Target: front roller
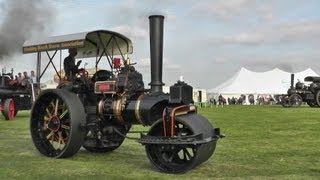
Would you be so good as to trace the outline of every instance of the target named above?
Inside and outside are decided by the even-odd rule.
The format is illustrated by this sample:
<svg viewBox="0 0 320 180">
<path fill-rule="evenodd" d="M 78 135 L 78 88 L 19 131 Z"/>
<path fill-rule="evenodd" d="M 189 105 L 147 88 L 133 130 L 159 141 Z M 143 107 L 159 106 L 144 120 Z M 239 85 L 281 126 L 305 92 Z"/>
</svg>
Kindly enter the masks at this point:
<svg viewBox="0 0 320 180">
<path fill-rule="evenodd" d="M 306 102 L 310 107 L 314 108 L 315 107 L 319 107 L 315 101 L 313 100 L 308 100 L 308 98 Z"/>
<path fill-rule="evenodd" d="M 86 115 L 81 101 L 75 94 L 61 89 L 50 89 L 42 92 L 34 104 L 31 114 L 30 123 L 31 136 L 34 144 L 38 151 L 42 154 L 49 157 L 60 158 L 72 156 L 79 150 L 83 142 L 84 135 L 84 131 L 81 126 L 85 125 Z"/>
<path fill-rule="evenodd" d="M 212 126 L 207 119 L 202 116 L 195 113 L 188 114 L 175 117 L 174 136 L 172 137 L 164 137 L 163 122 L 162 120 L 157 121 L 151 128 L 147 136 L 141 138 L 140 142 L 145 145 L 147 155 L 152 164 L 162 172 L 171 173 L 183 173 L 204 162 L 210 158 L 214 151 L 216 146 L 216 142 L 220 134 L 217 134 Z"/>
<path fill-rule="evenodd" d="M 318 106 L 320 106 L 320 90 L 317 90 L 315 94 L 315 104 Z"/>
</svg>

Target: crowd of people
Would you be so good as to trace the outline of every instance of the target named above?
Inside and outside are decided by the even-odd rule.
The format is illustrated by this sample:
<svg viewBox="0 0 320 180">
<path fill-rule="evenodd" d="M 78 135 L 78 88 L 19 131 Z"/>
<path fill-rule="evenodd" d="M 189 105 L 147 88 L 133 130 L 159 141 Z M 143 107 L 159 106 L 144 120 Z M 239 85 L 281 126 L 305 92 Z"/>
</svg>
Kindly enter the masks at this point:
<svg viewBox="0 0 320 180">
<path fill-rule="evenodd" d="M 22 74 L 20 71 L 17 75 L 13 76 L 13 73 L 4 74 L 4 73 L 2 74 L 3 76 L 6 75 L 8 79 L 9 80 L 6 80 L 10 87 L 11 86 L 16 86 L 24 88 L 28 88 L 33 84 L 37 83 L 35 72 L 33 70 L 31 71 L 30 72 L 30 76 L 25 70 Z"/>
<path fill-rule="evenodd" d="M 234 96 L 230 98 L 229 96 L 227 99 L 227 101 L 229 105 L 233 105 L 237 104 L 241 105 L 245 102 L 246 98 L 246 96 L 244 95 L 239 96 L 241 97 L 234 97 Z"/>
<path fill-rule="evenodd" d="M 19 89 L 22 88 L 30 88 L 32 84 L 36 84 L 37 83 L 37 79 L 35 73 L 35 71 L 31 70 L 29 75 L 27 71 L 21 72 L 23 73 L 19 72 L 15 76 L 13 73 L 13 68 L 10 73 L 5 73 L 5 69 L 6 68 L 2 69 L 2 74 L 0 74 L 1 78 L 2 76 L 1 86 L 6 86 L 14 88 L 18 87 Z M 69 56 L 67 56 L 64 60 L 64 67 L 65 71 L 66 79 L 70 81 L 73 77 L 74 79 L 75 74 L 79 71 L 78 68 L 81 62 L 81 60 L 76 63 L 78 64 L 75 64 L 75 57 L 77 54 L 77 49 L 73 48 L 69 50 Z"/>
<path fill-rule="evenodd" d="M 245 104 L 252 105 L 265 105 L 280 104 L 281 102 L 281 96 L 279 95 L 273 95 L 275 96 L 269 95 L 257 95 L 256 99 L 253 94 L 247 95 L 247 96 L 242 94 L 238 97 L 232 96 L 233 97 L 228 97 L 226 98 L 220 94 L 220 95 L 214 98 L 209 99 L 209 104 L 216 106 L 222 105 L 220 106 L 227 105 L 241 105 Z"/>
<path fill-rule="evenodd" d="M 16 79 L 17 83 L 22 85 L 23 86 L 29 86 L 27 85 L 36 83 L 36 79 L 35 72 L 32 70 L 30 73 L 30 77 L 26 71 L 23 72 L 23 76 L 21 72 L 17 73 L 19 74 L 15 76 L 15 81 Z"/>
</svg>

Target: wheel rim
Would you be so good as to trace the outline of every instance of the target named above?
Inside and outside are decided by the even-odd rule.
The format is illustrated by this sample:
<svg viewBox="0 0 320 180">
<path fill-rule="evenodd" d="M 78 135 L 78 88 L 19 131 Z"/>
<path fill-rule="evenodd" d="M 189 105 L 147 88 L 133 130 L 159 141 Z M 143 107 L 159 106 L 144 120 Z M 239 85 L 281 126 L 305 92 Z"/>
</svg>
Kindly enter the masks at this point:
<svg viewBox="0 0 320 180">
<path fill-rule="evenodd" d="M 151 145 L 146 145 L 146 150 L 149 158 L 156 167 L 162 171 L 172 173 L 176 173 L 183 172 L 191 168 L 196 164 L 195 162 L 197 158 L 197 154 L 199 145 L 162 145 L 155 144 Z M 178 137 L 185 136 L 193 134 L 192 130 L 188 127 L 180 122 L 177 122 L 175 126 L 175 136 Z M 161 126 L 156 127 L 149 135 L 158 136 L 163 136 L 163 131 Z"/>
<path fill-rule="evenodd" d="M 9 108 L 8 115 L 10 120 L 13 120 L 15 116 L 15 104 L 13 100 L 11 100 L 9 104 Z"/>
<path fill-rule="evenodd" d="M 40 135 L 44 138 L 42 139 L 43 143 L 47 144 L 49 148 L 52 152 L 49 154 L 59 154 L 65 148 L 67 143 L 69 139 L 70 131 L 70 118 L 69 111 L 66 106 L 66 105 L 61 98 L 57 97 L 50 97 L 52 98 L 49 102 L 49 104 L 43 104 L 45 108 L 45 112 L 42 115 L 42 119 L 40 116 L 40 119 L 44 120 L 39 122 L 39 126 L 42 126 L 42 135 Z"/>
</svg>

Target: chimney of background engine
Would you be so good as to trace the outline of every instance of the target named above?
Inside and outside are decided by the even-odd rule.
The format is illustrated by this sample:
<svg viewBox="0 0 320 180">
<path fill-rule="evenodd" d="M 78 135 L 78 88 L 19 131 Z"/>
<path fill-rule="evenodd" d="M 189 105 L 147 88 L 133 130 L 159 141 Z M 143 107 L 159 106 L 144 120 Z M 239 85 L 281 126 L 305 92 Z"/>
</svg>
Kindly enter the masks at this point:
<svg viewBox="0 0 320 180">
<path fill-rule="evenodd" d="M 151 92 L 163 92 L 162 86 L 165 84 L 162 81 L 162 75 L 163 55 L 163 28 L 164 16 L 160 15 L 153 15 L 149 16 L 150 37 L 150 47 L 151 75 L 151 81 L 149 84 L 151 87 Z"/>
<path fill-rule="evenodd" d="M 291 74 L 291 84 L 290 88 L 293 89 L 294 87 L 294 74 Z"/>
</svg>

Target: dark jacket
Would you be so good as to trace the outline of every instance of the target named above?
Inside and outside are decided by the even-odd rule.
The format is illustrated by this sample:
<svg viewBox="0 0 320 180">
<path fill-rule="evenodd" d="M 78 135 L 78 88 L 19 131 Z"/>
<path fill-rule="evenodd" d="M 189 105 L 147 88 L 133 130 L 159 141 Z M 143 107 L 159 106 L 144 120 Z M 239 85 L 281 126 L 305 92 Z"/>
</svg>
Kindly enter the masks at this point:
<svg viewBox="0 0 320 180">
<path fill-rule="evenodd" d="M 73 77 L 74 77 L 78 70 L 78 66 L 75 65 L 75 58 L 69 55 L 70 56 L 67 56 L 64 60 L 64 66 L 65 74 L 68 80 L 70 80 L 72 76 Z"/>
</svg>

